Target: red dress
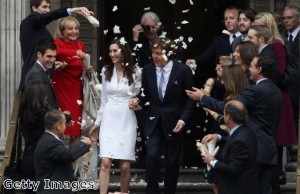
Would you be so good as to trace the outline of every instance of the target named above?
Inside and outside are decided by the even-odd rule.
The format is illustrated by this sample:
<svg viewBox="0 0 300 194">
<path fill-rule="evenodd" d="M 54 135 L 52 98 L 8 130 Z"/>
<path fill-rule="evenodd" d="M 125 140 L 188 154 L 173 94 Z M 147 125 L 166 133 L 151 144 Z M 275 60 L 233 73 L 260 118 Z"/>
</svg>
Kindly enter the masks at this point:
<svg viewBox="0 0 300 194">
<path fill-rule="evenodd" d="M 81 126 L 82 106 L 81 102 L 83 101 L 83 87 L 81 78 L 84 67 L 81 59 L 75 58 L 77 50 L 82 50 L 84 53 L 84 46 L 83 42 L 77 40 L 73 43 L 69 43 L 61 39 L 55 39 L 54 41 L 57 47 L 57 61 L 65 61 L 68 65 L 61 70 L 54 71 L 52 80 L 54 89 L 58 100 L 59 106 L 62 111 L 69 111 L 73 121 L 74 121 L 74 125 L 66 128 L 65 135 L 76 136 L 80 136 L 81 132 Z"/>
<path fill-rule="evenodd" d="M 294 122 L 294 117 L 291 99 L 290 93 L 288 89 L 286 88 L 280 88 L 282 95 L 282 108 L 281 115 L 279 123 L 279 125 L 276 131 L 275 136 L 276 145 L 286 146 L 296 144 L 297 142 L 297 137 Z M 286 52 L 282 43 L 277 40 L 274 40 L 270 45 L 275 54 L 277 63 L 278 65 L 278 74 L 279 76 L 283 75 L 284 72 L 286 67 Z"/>
</svg>

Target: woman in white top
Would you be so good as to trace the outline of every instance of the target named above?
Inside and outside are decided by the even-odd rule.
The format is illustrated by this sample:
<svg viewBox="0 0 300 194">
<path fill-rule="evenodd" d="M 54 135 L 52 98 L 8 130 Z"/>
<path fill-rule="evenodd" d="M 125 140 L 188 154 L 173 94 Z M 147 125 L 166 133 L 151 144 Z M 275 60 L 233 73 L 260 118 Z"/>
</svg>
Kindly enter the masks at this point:
<svg viewBox="0 0 300 194">
<path fill-rule="evenodd" d="M 107 194 L 111 166 L 113 159 L 120 159 L 120 170 L 121 176 L 120 181 L 121 185 L 121 193 L 128 193 L 130 178 L 130 162 L 135 160 L 135 147 L 137 132 L 137 123 L 134 111 L 130 110 L 128 106 L 129 100 L 138 93 L 141 85 L 140 81 L 141 77 L 141 71 L 138 67 L 134 65 L 129 44 L 125 41 L 124 37 L 120 39 L 115 39 L 109 43 L 106 53 L 107 53 L 107 65 L 102 68 L 102 81 L 101 104 L 95 124 L 91 132 L 91 136 L 94 141 L 98 138 L 98 132 L 100 127 L 99 139 L 100 147 L 101 168 L 99 176 L 100 182 L 100 194 Z"/>
</svg>

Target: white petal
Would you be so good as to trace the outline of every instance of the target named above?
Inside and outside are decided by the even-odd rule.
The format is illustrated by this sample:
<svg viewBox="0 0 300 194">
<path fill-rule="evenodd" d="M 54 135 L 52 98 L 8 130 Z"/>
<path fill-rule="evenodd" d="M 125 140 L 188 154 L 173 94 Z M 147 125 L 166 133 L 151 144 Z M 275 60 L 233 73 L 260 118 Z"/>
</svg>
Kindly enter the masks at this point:
<svg viewBox="0 0 300 194">
<path fill-rule="evenodd" d="M 155 119 L 155 117 L 149 117 L 150 121 L 151 120 Z"/>
<path fill-rule="evenodd" d="M 147 7 L 143 9 L 146 11 L 150 10 L 150 7 Z"/>
<path fill-rule="evenodd" d="M 133 93 L 129 91 L 126 93 L 130 96 L 134 95 L 133 94 Z"/>
<path fill-rule="evenodd" d="M 190 4 L 193 5 L 194 4 L 192 0 L 189 0 Z"/>
<path fill-rule="evenodd" d="M 82 101 L 81 100 L 77 100 L 77 104 L 80 105 L 82 104 Z"/>
<path fill-rule="evenodd" d="M 123 46 L 124 45 L 127 43 L 124 37 L 122 37 L 120 38 L 120 42 Z"/>
<path fill-rule="evenodd" d="M 114 11 L 118 10 L 118 7 L 116 5 L 114 6 L 112 11 L 114 12 Z"/>
<path fill-rule="evenodd" d="M 182 13 L 186 13 L 189 12 L 189 9 L 185 10 L 182 10 Z"/>
<path fill-rule="evenodd" d="M 174 5 L 176 2 L 176 0 L 169 0 L 170 3 Z"/>
<path fill-rule="evenodd" d="M 193 37 L 188 37 L 188 42 L 192 42 L 193 41 Z"/>
<path fill-rule="evenodd" d="M 189 22 L 185 20 L 180 23 L 182 24 L 188 24 Z"/>
<path fill-rule="evenodd" d="M 113 33 L 116 34 L 120 34 L 121 33 L 120 28 L 119 26 L 115 25 L 113 28 Z"/>
</svg>

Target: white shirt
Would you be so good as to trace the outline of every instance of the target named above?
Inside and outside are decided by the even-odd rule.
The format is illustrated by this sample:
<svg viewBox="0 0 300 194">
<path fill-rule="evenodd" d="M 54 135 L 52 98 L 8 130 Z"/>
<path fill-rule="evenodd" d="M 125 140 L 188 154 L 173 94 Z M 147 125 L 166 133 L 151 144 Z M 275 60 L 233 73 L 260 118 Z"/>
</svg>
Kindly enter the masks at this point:
<svg viewBox="0 0 300 194">
<path fill-rule="evenodd" d="M 164 97 L 166 90 L 166 89 L 170 75 L 173 65 L 173 61 L 172 60 L 170 61 L 163 67 L 164 71 L 163 76 L 164 74 L 164 81 L 162 87 L 162 96 Z M 161 75 L 161 71 L 162 67 L 156 67 L 156 71 L 157 85 L 157 89 L 159 86 Z"/>
<path fill-rule="evenodd" d="M 291 33 L 289 31 L 288 36 L 289 34 L 288 39 L 291 34 L 293 37 L 293 42 L 295 39 L 295 38 L 299 32 L 300 31 L 300 27 L 299 26 Z M 290 40 L 289 39 L 289 41 L 290 41 Z"/>
</svg>

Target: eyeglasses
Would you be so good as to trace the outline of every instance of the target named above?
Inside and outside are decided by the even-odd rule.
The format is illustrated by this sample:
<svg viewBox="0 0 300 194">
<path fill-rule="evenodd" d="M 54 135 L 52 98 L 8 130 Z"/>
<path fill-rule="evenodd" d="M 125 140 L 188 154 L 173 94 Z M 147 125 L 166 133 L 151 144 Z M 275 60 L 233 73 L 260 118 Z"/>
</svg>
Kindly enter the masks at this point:
<svg viewBox="0 0 300 194">
<path fill-rule="evenodd" d="M 151 31 L 151 29 L 155 29 L 159 27 L 157 26 L 143 25 L 142 26 L 143 30 L 146 31 Z"/>
</svg>

